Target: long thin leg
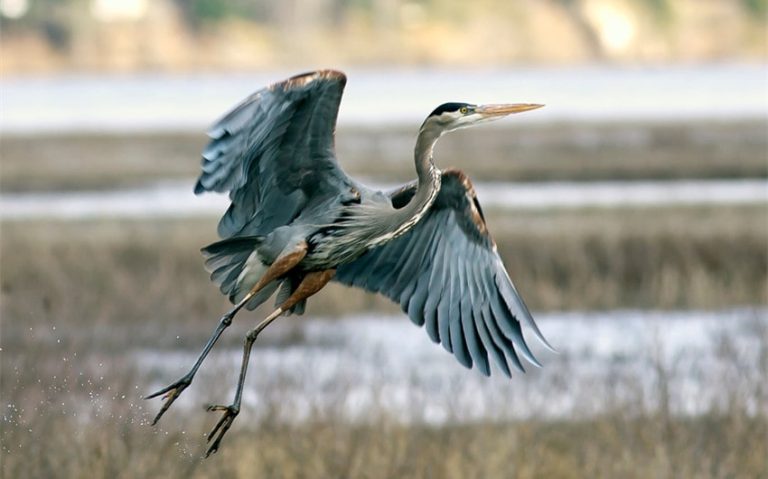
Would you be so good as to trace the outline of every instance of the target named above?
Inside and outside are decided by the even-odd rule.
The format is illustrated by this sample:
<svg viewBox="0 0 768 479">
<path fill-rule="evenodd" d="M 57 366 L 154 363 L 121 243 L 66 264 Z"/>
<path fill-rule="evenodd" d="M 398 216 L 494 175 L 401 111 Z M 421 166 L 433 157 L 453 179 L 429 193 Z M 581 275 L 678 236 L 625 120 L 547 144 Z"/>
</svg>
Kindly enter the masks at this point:
<svg viewBox="0 0 768 479">
<path fill-rule="evenodd" d="M 277 309 L 246 334 L 242 362 L 234 400 L 231 405 L 209 405 L 206 409 L 210 411 L 224 411 L 223 415 L 214 427 L 208 437 L 210 444 L 205 456 L 207 457 L 218 450 L 222 439 L 233 423 L 240 410 L 245 379 L 250 355 L 253 344 L 259 334 L 263 330 L 285 311 L 300 301 L 314 294 L 327 284 L 334 276 L 335 270 L 308 273 L 295 292 Z"/>
<path fill-rule="evenodd" d="M 151 425 L 155 425 L 180 395 L 191 383 L 201 365 L 225 329 L 231 325 L 233 319 L 237 312 L 245 306 L 251 298 L 272 281 L 286 273 L 302 260 L 306 254 L 306 243 L 301 243 L 296 250 L 280 257 L 275 261 L 244 298 L 233 307 L 230 311 L 223 315 L 212 335 L 207 342 L 190 371 L 178 380 L 171 384 L 145 397 L 145 399 L 151 399 L 164 394 L 164 402 L 160 410 L 153 420 Z"/>
<path fill-rule="evenodd" d="M 253 294 L 249 294 L 240 302 L 222 317 L 212 335 L 207 342 L 190 371 L 178 380 L 171 384 L 145 397 L 144 399 L 151 399 L 161 395 L 165 401 L 157 414 L 153 420 L 151 425 L 155 425 L 178 397 L 191 383 L 199 368 L 225 329 L 230 326 L 235 315 L 252 297 L 258 291 L 254 291 Z"/>
<path fill-rule="evenodd" d="M 209 443 L 215 436 L 216 438 L 211 444 L 205 455 L 207 457 L 211 454 L 217 451 L 223 437 L 230 427 L 239 413 L 242 399 L 243 390 L 249 359 L 253 344 L 257 338 L 258 334 L 282 314 L 284 310 L 279 308 L 271 314 L 254 328 L 248 332 L 245 338 L 243 355 L 234 402 L 230 405 L 226 406 L 222 405 L 210 405 L 206 407 L 207 411 L 224 411 L 224 415 L 220 419 L 208 436 Z"/>
</svg>

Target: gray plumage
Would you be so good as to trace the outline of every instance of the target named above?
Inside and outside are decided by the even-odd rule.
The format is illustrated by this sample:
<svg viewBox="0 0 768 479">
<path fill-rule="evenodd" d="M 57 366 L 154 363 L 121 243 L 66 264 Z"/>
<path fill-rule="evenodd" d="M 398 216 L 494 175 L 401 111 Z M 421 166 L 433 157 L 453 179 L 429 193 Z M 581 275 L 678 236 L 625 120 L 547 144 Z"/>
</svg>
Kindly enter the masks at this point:
<svg viewBox="0 0 768 479">
<path fill-rule="evenodd" d="M 240 411 L 251 349 L 259 333 L 281 315 L 304 312 L 306 300 L 332 280 L 382 294 L 397 302 L 416 325 L 423 326 L 430 338 L 453 354 L 461 364 L 490 376 L 492 361 L 504 375 L 510 376 L 510 365 L 523 372 L 521 357 L 539 366 L 522 335 L 521 320 L 547 345 L 524 303 L 508 277 L 486 225 L 480 206 L 468 177 L 458 170 L 440 171 L 433 162 L 433 147 L 443 133 L 542 106 L 533 104 L 481 105 L 448 102 L 435 109 L 419 128 L 414 155 L 417 180 L 391 193 L 372 190 L 348 177 L 336 162 L 334 148 L 335 123 L 346 78 L 341 72 L 326 70 L 299 75 L 256 92 L 215 124 L 209 131 L 211 140 L 203 152 L 202 172 L 194 188 L 197 195 L 206 191 L 228 192 L 232 203 L 217 225 L 222 240 L 202 249 L 211 279 L 235 305 L 224 314 L 189 372 L 171 384 L 147 396 L 148 400 L 162 395 L 165 401 L 153 421 L 154 425 L 190 384 L 206 357 L 242 307 L 253 309 L 274 294 L 277 308 L 245 335 L 243 354 L 234 401 L 228 405 L 209 405 L 206 410 L 223 412 L 208 436 L 209 445 L 206 456 L 216 452 Z"/>
<path fill-rule="evenodd" d="M 450 170 L 442 173 L 441 189 L 428 214 L 407 233 L 383 245 L 370 250 L 351 263 L 339 266 L 336 277 L 339 282 L 382 294 L 399 304 L 415 324 L 424 326 L 431 339 L 453 353 L 467 368 L 475 364 L 483 374 L 489 375 L 488 351 L 503 373 L 510 374 L 506 360 L 512 361 L 514 367 L 522 371 L 523 367 L 516 353 L 516 348 L 531 363 L 539 365 L 526 343 L 521 330 L 520 319 L 528 324 L 539 339 L 546 342 L 509 278 L 491 238 L 473 222 L 472 204 L 477 204 L 473 192 L 465 187 L 466 178 L 460 172 Z M 412 194 L 413 187 L 397 193 L 402 196 Z"/>
<path fill-rule="evenodd" d="M 501 105 L 479 106 L 453 102 L 437 108 L 421 126 L 415 149 L 417 180 L 389 194 L 368 188 L 347 176 L 336 162 L 334 147 L 335 124 L 346 77 L 340 72 L 327 70 L 300 75 L 258 91 L 213 125 L 208 133 L 212 139 L 203 152 L 202 172 L 194 192 L 216 191 L 229 193 L 231 204 L 219 223 L 218 231 L 223 240 L 203 249 L 211 279 L 236 303 L 247 294 L 265 268 L 304 241 L 308 252 L 292 273 L 278 279 L 247 301 L 251 310 L 277 290 L 278 305 L 294 292 L 307 272 L 336 268 L 335 281 L 382 294 L 398 304 L 416 325 L 423 326 L 431 339 L 453 353 L 460 363 L 489 376 L 491 361 L 508 377 L 511 367 L 524 371 L 520 356 L 539 366 L 522 334 L 522 320 L 543 343 L 547 344 L 505 270 L 489 232 L 469 178 L 457 170 L 440 171 L 433 163 L 433 145 L 444 132 L 533 108 L 540 105 Z M 303 300 L 290 311 L 300 314 L 305 309 Z"/>
</svg>

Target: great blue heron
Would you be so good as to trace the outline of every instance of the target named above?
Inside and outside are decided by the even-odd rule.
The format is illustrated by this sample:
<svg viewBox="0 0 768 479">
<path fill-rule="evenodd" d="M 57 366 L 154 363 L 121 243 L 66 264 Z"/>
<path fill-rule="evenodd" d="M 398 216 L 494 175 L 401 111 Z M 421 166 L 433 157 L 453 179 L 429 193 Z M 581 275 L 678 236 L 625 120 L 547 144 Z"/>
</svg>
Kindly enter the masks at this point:
<svg viewBox="0 0 768 479">
<path fill-rule="evenodd" d="M 509 364 L 523 372 L 518 352 L 530 363 L 538 365 L 523 336 L 520 321 L 526 322 L 540 340 L 549 347 L 508 276 L 486 226 L 484 216 L 469 178 L 457 169 L 439 170 L 433 162 L 433 147 L 440 136 L 446 132 L 544 106 L 537 104 L 474 105 L 465 103 L 446 103 L 433 110 L 420 127 L 415 148 L 416 180 L 390 193 L 373 190 L 348 177 L 337 163 L 334 150 L 335 122 L 346 79 L 342 72 L 325 70 L 298 75 L 254 93 L 213 125 L 209 132 L 211 140 L 203 152 L 202 172 L 195 186 L 195 194 L 211 191 L 228 192 L 232 203 L 218 224 L 218 233 L 223 239 L 202 249 L 211 278 L 235 305 L 222 318 L 191 370 L 176 382 L 146 397 L 164 396 L 165 401 L 152 424 L 156 423 L 192 380 L 206 356 L 240 308 L 254 309 L 277 291 L 276 309 L 246 335 L 237 390 L 232 404 L 209 406 L 207 410 L 224 412 L 207 439 L 211 443 L 206 456 L 216 451 L 240 409 L 244 382 L 252 344 L 263 329 L 284 313 L 303 313 L 307 299 L 332 280 L 383 294 L 398 303 L 416 325 L 424 326 L 430 338 L 454 354 L 461 364 L 490 376 L 489 355 L 504 375 L 510 376 Z"/>
</svg>

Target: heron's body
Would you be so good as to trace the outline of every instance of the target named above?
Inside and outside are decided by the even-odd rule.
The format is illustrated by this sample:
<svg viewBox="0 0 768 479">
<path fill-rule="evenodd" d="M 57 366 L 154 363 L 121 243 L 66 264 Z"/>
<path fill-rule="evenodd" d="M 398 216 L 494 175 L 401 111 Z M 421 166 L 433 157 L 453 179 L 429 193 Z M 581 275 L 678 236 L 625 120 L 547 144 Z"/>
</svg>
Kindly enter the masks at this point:
<svg viewBox="0 0 768 479">
<path fill-rule="evenodd" d="M 222 240 L 203 249 L 211 278 L 237 306 L 226 314 L 192 370 L 184 378 L 149 397 L 167 393 L 168 397 L 155 422 L 190 383 L 205 356 L 240 308 L 253 309 L 276 293 L 276 310 L 247 335 L 238 390 L 234 405 L 213 407 L 227 412 L 210 436 L 217 436 L 208 453 L 215 451 L 238 411 L 251 345 L 259 332 L 284 312 L 302 313 L 307 299 L 332 279 L 385 295 L 400 305 L 415 324 L 424 326 L 431 339 L 455 355 L 459 362 L 489 376 L 491 361 L 503 374 L 510 376 L 510 365 L 524 371 L 518 352 L 530 362 L 538 365 L 524 338 L 520 323 L 522 319 L 546 345 L 526 306 L 509 279 L 489 232 L 471 182 L 463 172 L 452 169 L 442 171 L 435 166 L 432 152 L 437 139 L 448 131 L 541 106 L 525 104 L 476 106 L 462 103 L 447 103 L 432 111 L 420 128 L 414 152 L 417 180 L 389 193 L 373 190 L 348 177 L 336 162 L 333 137 L 338 109 L 346 79 L 341 72 L 328 70 L 299 75 L 256 92 L 216 123 L 210 130 L 211 141 L 203 153 L 202 171 L 194 192 L 228 192 L 232 203 L 217 227 Z"/>
</svg>

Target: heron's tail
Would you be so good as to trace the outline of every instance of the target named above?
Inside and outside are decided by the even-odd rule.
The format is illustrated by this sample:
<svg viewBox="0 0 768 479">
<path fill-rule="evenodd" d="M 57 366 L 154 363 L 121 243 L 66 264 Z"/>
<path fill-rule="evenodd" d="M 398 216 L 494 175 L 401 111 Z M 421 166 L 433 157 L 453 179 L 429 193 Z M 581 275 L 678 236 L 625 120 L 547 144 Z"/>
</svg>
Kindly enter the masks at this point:
<svg viewBox="0 0 768 479">
<path fill-rule="evenodd" d="M 221 240 L 205 247 L 201 251 L 205 259 L 205 268 L 210 274 L 211 279 L 219 288 L 222 293 L 228 296 L 233 303 L 237 303 L 251 290 L 268 268 L 270 264 L 265 263 L 258 250 L 264 241 L 264 236 L 242 236 Z M 269 298 L 275 291 L 279 285 L 279 281 L 273 281 L 267 285 L 246 304 L 247 309 L 252 310 Z"/>
</svg>

